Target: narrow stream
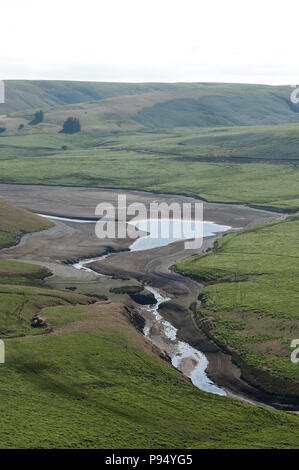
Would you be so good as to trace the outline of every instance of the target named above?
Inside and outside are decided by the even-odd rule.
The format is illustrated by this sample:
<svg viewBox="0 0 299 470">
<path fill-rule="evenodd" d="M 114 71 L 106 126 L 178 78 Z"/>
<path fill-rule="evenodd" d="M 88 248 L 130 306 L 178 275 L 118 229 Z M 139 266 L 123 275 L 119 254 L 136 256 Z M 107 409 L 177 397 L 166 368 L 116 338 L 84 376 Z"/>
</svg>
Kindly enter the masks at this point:
<svg viewBox="0 0 299 470">
<path fill-rule="evenodd" d="M 155 305 L 145 308 L 153 315 L 154 320 L 151 327 L 148 320 L 144 329 L 144 335 L 150 339 L 155 343 L 154 334 L 152 338 L 151 332 L 152 327 L 162 335 L 165 335 L 166 340 L 163 344 L 163 349 L 171 358 L 173 366 L 179 370 L 185 375 L 190 378 L 193 384 L 198 388 L 204 391 L 225 396 L 226 392 L 211 381 L 206 374 L 206 370 L 208 366 L 208 361 L 205 355 L 185 342 L 178 340 L 177 335 L 178 330 L 169 322 L 162 317 L 159 313 L 159 308 L 161 304 L 171 299 L 168 297 L 163 297 L 159 291 L 150 286 L 145 286 L 147 290 L 151 292 L 155 297 L 157 301 Z M 160 346 L 160 340 L 157 345 Z"/>
<path fill-rule="evenodd" d="M 144 311 L 146 323 L 144 330 L 144 335 L 160 348 L 164 350 L 170 357 L 173 366 L 182 372 L 185 376 L 189 377 L 194 386 L 204 391 L 224 396 L 227 395 L 225 391 L 212 382 L 207 375 L 208 360 L 204 354 L 187 343 L 182 341 L 177 338 L 177 329 L 160 315 L 159 308 L 161 304 L 170 300 L 170 298 L 162 295 L 158 290 L 146 284 L 145 289 L 152 293 L 157 301 L 155 305 L 139 307 Z M 88 267 L 91 263 L 102 260 L 115 253 L 109 253 L 93 259 L 85 259 L 73 264 L 73 268 L 93 273 L 99 276 L 104 276 Z M 204 232 L 205 237 L 215 232 L 228 230 L 231 227 L 221 226 L 208 222 L 209 224 Z M 45 217 L 57 220 L 82 223 L 95 223 L 95 221 L 83 220 L 61 217 L 50 216 L 39 214 Z M 147 239 L 143 245 L 144 250 L 153 248 L 153 242 L 148 235 L 137 240 Z M 141 248 L 140 244 L 135 241 L 129 248 L 130 252 L 139 251 Z M 163 243 L 163 245 L 171 243 L 174 241 L 170 236 L 168 243 Z M 158 239 L 156 246 L 162 246 Z"/>
<path fill-rule="evenodd" d="M 76 263 L 75 262 L 72 266 L 77 269 L 80 270 L 84 270 L 82 271 L 93 273 L 99 276 L 104 276 L 104 275 L 95 271 L 90 268 L 87 267 L 87 265 L 95 262 L 98 261 L 102 260 L 106 258 L 111 254 L 113 253 L 109 253 L 99 257 L 91 259 L 90 258 L 88 259 L 81 260 Z"/>
</svg>

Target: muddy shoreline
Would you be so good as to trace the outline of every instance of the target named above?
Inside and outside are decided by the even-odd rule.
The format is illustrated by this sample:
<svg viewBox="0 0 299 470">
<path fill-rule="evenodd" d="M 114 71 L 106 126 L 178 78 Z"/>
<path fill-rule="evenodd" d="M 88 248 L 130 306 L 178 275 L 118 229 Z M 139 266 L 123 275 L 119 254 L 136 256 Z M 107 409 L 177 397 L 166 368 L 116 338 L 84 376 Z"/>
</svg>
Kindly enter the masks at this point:
<svg viewBox="0 0 299 470">
<path fill-rule="evenodd" d="M 54 274 L 45 282 L 50 286 L 64 289 L 72 287 L 78 292 L 93 295 L 106 295 L 114 300 L 122 301 L 129 306 L 139 310 L 139 306 L 132 301 L 126 294 L 121 295 L 111 294 L 110 288 L 120 287 L 124 284 L 139 285 L 148 284 L 160 290 L 172 299 L 161 307 L 160 314 L 178 329 L 178 338 L 188 343 L 206 355 L 209 361 L 208 374 L 213 381 L 227 391 L 228 395 L 259 405 L 266 404 L 287 409 L 290 401 L 267 394 L 243 381 L 238 367 L 234 364 L 230 355 L 224 352 L 198 327 L 190 305 L 196 303 L 200 292 L 203 286 L 195 280 L 174 272 L 170 268 L 176 262 L 195 253 L 200 253 L 212 248 L 216 240 L 223 235 L 219 234 L 204 239 L 202 248 L 194 250 L 184 250 L 184 241 L 142 252 L 128 252 L 132 239 L 119 239 L 100 240 L 95 236 L 93 224 L 55 221 L 55 227 L 45 231 L 24 236 L 18 245 L 1 251 L 0 258 L 12 259 L 39 264 L 48 267 Z M 82 219 L 95 219 L 94 211 L 97 204 L 104 201 L 116 205 L 118 195 L 127 194 L 128 204 L 135 202 L 142 202 L 148 206 L 152 202 L 198 202 L 198 199 L 177 195 L 168 195 L 136 191 L 114 190 L 102 190 L 89 188 L 57 187 L 21 185 L 0 185 L 0 199 L 32 211 L 56 216 Z M 284 218 L 284 214 L 230 204 L 204 203 L 204 219 L 213 221 L 218 224 L 231 226 L 233 230 L 239 230 L 273 220 Z M 78 271 L 68 264 L 82 259 L 98 257 L 108 252 L 115 252 L 109 258 L 90 264 L 91 269 L 111 277 L 96 276 L 93 272 Z"/>
</svg>

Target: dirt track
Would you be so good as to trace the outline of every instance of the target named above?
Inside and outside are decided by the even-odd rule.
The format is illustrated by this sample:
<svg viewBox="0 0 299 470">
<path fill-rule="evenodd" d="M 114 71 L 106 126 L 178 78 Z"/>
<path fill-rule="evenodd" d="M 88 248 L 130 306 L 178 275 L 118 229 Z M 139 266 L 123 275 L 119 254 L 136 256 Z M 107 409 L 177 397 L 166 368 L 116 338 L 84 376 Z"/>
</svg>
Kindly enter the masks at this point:
<svg viewBox="0 0 299 470">
<path fill-rule="evenodd" d="M 133 241 L 129 239 L 112 239 L 101 240 L 96 237 L 94 231 L 94 224 L 65 222 L 57 221 L 55 227 L 46 231 L 25 236 L 19 245 L 0 252 L 0 257 L 20 260 L 44 265 L 50 268 L 54 275 L 47 281 L 50 285 L 61 288 L 75 287 L 78 292 L 105 295 L 126 302 L 131 302 L 126 295 L 112 296 L 109 288 L 126 284 L 147 283 L 162 290 L 173 300 L 163 306 L 160 312 L 172 322 L 179 330 L 179 337 L 205 353 L 209 361 L 209 374 L 213 380 L 234 395 L 259 401 L 269 401 L 273 398 L 251 387 L 241 379 L 239 370 L 232 362 L 230 356 L 220 351 L 197 327 L 189 306 L 196 301 L 202 286 L 195 281 L 168 270 L 174 263 L 192 254 L 201 252 L 212 246 L 219 235 L 204 239 L 203 246 L 200 250 L 184 250 L 184 241 L 144 252 L 124 252 L 116 253 L 104 260 L 90 265 L 94 270 L 112 276 L 107 278 L 83 271 L 79 271 L 66 264 L 84 258 L 99 256 L 109 251 L 127 250 Z M 148 206 L 150 202 L 195 202 L 195 199 L 182 196 L 159 195 L 151 193 L 132 191 L 103 190 L 84 188 L 10 185 L 0 185 L 0 199 L 35 212 L 66 217 L 96 219 L 94 213 L 97 203 L 104 202 L 116 204 L 118 194 L 127 194 L 128 203 L 135 202 L 142 202 Z M 241 206 L 226 204 L 214 204 L 204 203 L 204 219 L 218 223 L 228 225 L 235 229 L 245 228 L 282 217 L 282 215 Z"/>
</svg>

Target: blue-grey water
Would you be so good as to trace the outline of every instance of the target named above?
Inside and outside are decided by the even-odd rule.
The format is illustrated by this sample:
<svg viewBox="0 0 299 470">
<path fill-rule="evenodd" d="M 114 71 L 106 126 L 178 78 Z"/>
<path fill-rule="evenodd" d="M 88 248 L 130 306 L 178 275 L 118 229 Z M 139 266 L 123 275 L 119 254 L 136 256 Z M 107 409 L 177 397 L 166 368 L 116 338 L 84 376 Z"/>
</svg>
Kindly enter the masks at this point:
<svg viewBox="0 0 299 470">
<path fill-rule="evenodd" d="M 165 246 L 178 241 L 207 237 L 219 232 L 223 232 L 229 230 L 230 226 L 219 225 L 209 221 L 198 221 L 175 219 L 159 219 L 155 218 L 128 222 L 130 225 L 134 225 L 138 229 L 148 233 L 148 235 L 136 239 L 130 247 L 130 251 L 138 251 L 147 250 L 162 246 Z"/>
<path fill-rule="evenodd" d="M 155 297 L 157 301 L 155 305 L 146 307 L 149 313 L 153 314 L 155 329 L 161 331 L 161 337 L 166 336 L 167 340 L 164 344 L 164 350 L 170 355 L 172 364 L 176 368 L 189 377 L 194 386 L 204 391 L 219 395 L 226 396 L 226 392 L 221 388 L 212 382 L 207 375 L 206 370 L 208 366 L 208 359 L 204 354 L 187 343 L 178 339 L 177 334 L 178 330 L 169 322 L 162 317 L 159 312 L 159 305 L 172 299 L 165 297 L 156 289 L 150 286 L 145 286 L 147 290 L 151 292 Z M 151 328 L 146 326 L 143 334 L 151 339 Z M 184 362 L 188 361 L 189 365 L 188 372 L 185 373 Z"/>
<path fill-rule="evenodd" d="M 150 219 L 144 219 L 136 221 L 132 220 L 128 222 L 128 226 L 133 226 L 139 230 L 148 233 L 144 236 L 139 235 L 129 247 L 130 251 L 140 251 L 152 249 L 157 247 L 166 246 L 177 241 L 190 239 L 207 237 L 219 232 L 223 232 L 229 230 L 231 226 L 220 225 L 210 221 L 198 221 L 175 219 L 161 219 L 154 218 Z M 97 221 L 89 219 L 84 220 L 80 219 L 38 214 L 49 219 L 80 223 L 97 223 Z M 132 228 L 132 232 L 139 233 L 134 229 Z M 107 222 L 103 221 L 104 225 Z"/>
<path fill-rule="evenodd" d="M 50 219 L 57 220 L 80 223 L 94 223 L 98 222 L 96 220 L 86 219 L 79 219 L 66 217 L 56 216 L 44 214 L 38 214 L 36 215 Z"/>
</svg>

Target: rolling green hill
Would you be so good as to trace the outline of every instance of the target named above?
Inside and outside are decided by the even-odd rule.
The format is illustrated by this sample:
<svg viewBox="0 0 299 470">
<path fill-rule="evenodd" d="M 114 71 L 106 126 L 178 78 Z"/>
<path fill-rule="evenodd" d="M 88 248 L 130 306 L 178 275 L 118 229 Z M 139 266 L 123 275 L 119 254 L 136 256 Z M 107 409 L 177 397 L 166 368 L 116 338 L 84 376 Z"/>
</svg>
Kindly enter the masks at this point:
<svg viewBox="0 0 299 470">
<path fill-rule="evenodd" d="M 31 109 L 44 108 L 57 108 L 56 112 L 51 111 L 46 122 L 60 124 L 59 116 L 62 112 L 61 106 L 66 106 L 65 111 L 75 111 L 78 117 L 85 118 L 86 123 L 85 127 L 91 126 L 101 128 L 106 121 L 119 127 L 123 126 L 130 128 L 151 127 L 155 128 L 224 126 L 243 125 L 275 124 L 287 122 L 299 122 L 299 105 L 292 104 L 290 100 L 291 87 L 282 86 L 278 87 L 255 85 L 187 83 L 150 83 L 146 84 L 51 81 L 6 81 L 6 103 L 2 104 L 0 110 L 1 114 L 22 113 L 27 112 Z M 24 116 L 30 120 L 32 116 Z M 82 104 L 78 108 L 75 104 Z"/>
<path fill-rule="evenodd" d="M 111 97 L 118 96 L 142 93 L 155 90 L 168 89 L 173 85 L 153 84 L 137 84 L 94 82 L 54 81 L 14 80 L 6 80 L 5 85 L 6 103 L 1 106 L 1 114 L 22 111 L 34 108 L 44 108 L 75 103 L 82 103 L 91 101 L 100 100 Z"/>
<path fill-rule="evenodd" d="M 236 94 L 232 94 L 225 95 L 222 90 L 216 91 L 212 94 L 201 96 L 197 99 L 191 98 L 187 99 L 179 98 L 155 104 L 154 106 L 145 108 L 137 114 L 137 121 L 146 127 L 163 128 L 183 127 L 184 126 L 189 127 L 193 126 L 202 127 L 267 124 L 276 124 L 286 122 L 299 122 L 299 107 L 292 104 L 290 100 L 286 98 L 284 89 L 277 93 L 265 89 L 258 93 L 252 94 L 243 89 L 242 95 Z"/>
</svg>

